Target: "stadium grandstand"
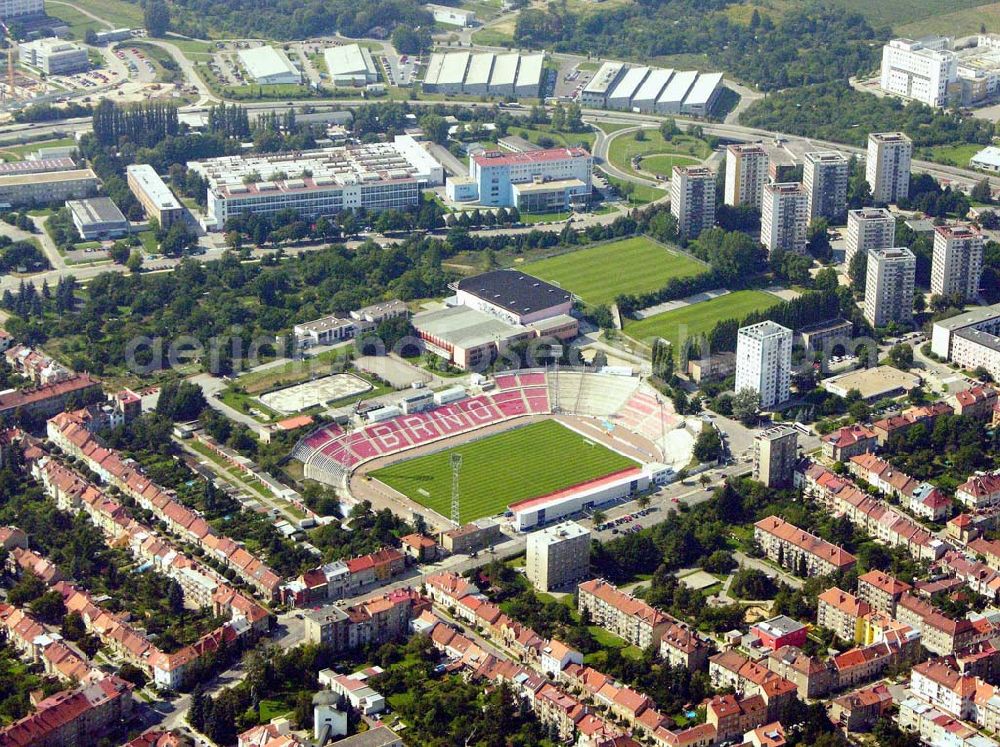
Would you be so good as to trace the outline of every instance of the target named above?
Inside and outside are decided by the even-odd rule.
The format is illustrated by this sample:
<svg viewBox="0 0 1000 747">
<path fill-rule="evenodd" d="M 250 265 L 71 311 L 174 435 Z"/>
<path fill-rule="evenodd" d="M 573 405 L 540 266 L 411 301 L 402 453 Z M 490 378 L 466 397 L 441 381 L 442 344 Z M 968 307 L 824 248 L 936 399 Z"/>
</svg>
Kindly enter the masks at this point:
<svg viewBox="0 0 1000 747">
<path fill-rule="evenodd" d="M 558 515 L 567 515 L 579 509 L 581 494 L 593 506 L 643 489 L 685 466 L 690 459 L 695 436 L 666 400 L 641 379 L 617 368 L 596 372 L 569 369 L 506 372 L 485 383 L 424 410 L 368 422 L 369 415 L 356 417 L 353 425 L 328 424 L 299 441 L 291 455 L 303 463 L 305 477 L 340 487 L 348 487 L 353 473 L 370 462 L 441 442 L 442 450 L 460 441 L 476 438 L 476 431 L 508 423 L 514 428 L 526 419 L 553 416 L 585 437 L 623 447 L 644 466 L 547 496 L 543 495 L 510 507 L 515 528 L 522 529 Z M 538 514 L 538 506 L 549 509 Z"/>
</svg>

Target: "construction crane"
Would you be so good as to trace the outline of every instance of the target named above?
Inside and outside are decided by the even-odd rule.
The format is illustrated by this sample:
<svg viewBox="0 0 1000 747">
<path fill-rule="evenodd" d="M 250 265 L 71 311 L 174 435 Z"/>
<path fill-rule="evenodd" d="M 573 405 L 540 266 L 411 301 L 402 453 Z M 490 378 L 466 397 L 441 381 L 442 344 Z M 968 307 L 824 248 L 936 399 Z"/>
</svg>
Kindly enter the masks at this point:
<svg viewBox="0 0 1000 747">
<path fill-rule="evenodd" d="M 14 51 L 15 43 L 8 26 L 0 20 L 0 27 L 7 45 L 7 85 L 6 89 L 2 89 L 2 101 L 7 102 L 16 99 L 15 90 Z"/>
</svg>

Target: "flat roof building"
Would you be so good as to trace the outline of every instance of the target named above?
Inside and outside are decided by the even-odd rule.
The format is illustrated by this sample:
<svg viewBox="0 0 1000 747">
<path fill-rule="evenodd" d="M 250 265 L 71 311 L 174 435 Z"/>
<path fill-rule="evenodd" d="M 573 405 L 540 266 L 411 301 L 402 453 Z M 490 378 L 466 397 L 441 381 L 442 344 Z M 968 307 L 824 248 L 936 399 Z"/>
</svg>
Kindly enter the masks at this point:
<svg viewBox="0 0 1000 747">
<path fill-rule="evenodd" d="M 128 221 L 114 202 L 109 197 L 98 197 L 77 201 L 67 201 L 66 206 L 70 212 L 73 223 L 82 238 L 86 240 L 109 239 L 121 237 L 129 233 L 130 225 Z"/>
<path fill-rule="evenodd" d="M 872 199 L 877 203 L 883 205 L 893 203 L 908 197 L 913 147 L 913 142 L 905 133 L 899 132 L 869 133 L 866 161 L 866 179 L 871 187 Z"/>
<path fill-rule="evenodd" d="M 572 308 L 572 295 L 567 291 L 530 275 L 514 270 L 495 270 L 459 280 L 456 286 L 458 303 L 477 309 L 494 317 L 516 324 L 527 324 L 546 318 L 569 313 Z"/>
<path fill-rule="evenodd" d="M 754 439 L 753 463 L 754 467 L 753 478 L 769 487 L 786 487 L 791 485 L 795 466 L 798 460 L 798 432 L 789 426 L 779 425 L 757 434 Z"/>
<path fill-rule="evenodd" d="M 302 78 L 300 71 L 293 65 L 283 50 L 268 46 L 255 47 L 257 48 L 239 50 L 238 57 L 242 65 L 255 83 L 263 85 L 276 84 L 297 84 L 301 82 Z"/>
<path fill-rule="evenodd" d="M 858 370 L 824 380 L 821 385 L 828 391 L 844 398 L 850 390 L 856 389 L 864 400 L 871 401 L 907 392 L 919 386 L 921 381 L 919 376 L 888 366 L 879 366 L 875 368 Z"/>
<path fill-rule="evenodd" d="M 168 228 L 173 222 L 182 217 L 184 208 L 179 201 L 159 176 L 150 164 L 134 164 L 128 166 L 126 171 L 129 188 L 143 207 L 148 218 L 156 218 L 162 228 Z"/>
<path fill-rule="evenodd" d="M 22 63 L 38 68 L 47 75 L 70 74 L 87 70 L 90 66 L 89 59 L 86 48 L 80 45 L 53 37 L 36 40 L 19 44 L 18 50 Z"/>
<path fill-rule="evenodd" d="M 849 267 L 854 256 L 859 252 L 866 254 L 875 249 L 892 247 L 895 243 L 895 218 L 887 208 L 862 208 L 848 211 L 847 224 L 845 258 L 845 264 Z"/>
<path fill-rule="evenodd" d="M 735 388 L 736 393 L 749 388 L 760 395 L 761 409 L 769 409 L 787 400 L 790 395 L 792 340 L 792 330 L 769 320 L 738 329 Z"/>
<path fill-rule="evenodd" d="M 362 85 L 378 81 L 379 77 L 378 71 L 369 49 L 358 44 L 349 44 L 327 48 L 324 52 L 324 59 L 331 82 L 335 85 Z"/>
<path fill-rule="evenodd" d="M 958 331 L 969 328 L 986 330 L 994 334 L 1000 333 L 1000 303 L 984 307 L 972 307 L 961 313 L 951 317 L 934 322 L 932 334 L 931 349 L 934 354 L 946 360 L 951 360 L 953 336 Z"/>
<path fill-rule="evenodd" d="M 798 254 L 806 254 L 809 201 L 806 188 L 799 182 L 765 184 L 763 191 L 761 221 L 761 242 L 765 247 L 769 255 L 777 251 Z"/>
<path fill-rule="evenodd" d="M 864 309 L 864 317 L 874 328 L 883 327 L 891 323 L 908 324 L 912 322 L 914 298 L 916 258 L 912 251 L 904 246 L 900 248 L 883 248 L 870 251 L 868 255 Z"/>
<path fill-rule="evenodd" d="M 593 77 L 580 93 L 579 98 L 580 104 L 586 106 L 603 107 L 607 106 L 607 99 L 609 94 L 614 88 L 627 70 L 625 63 L 607 61 L 603 63 Z"/>
<path fill-rule="evenodd" d="M 748 144 L 731 144 L 727 147 L 724 198 L 725 204 L 736 207 L 745 205 L 760 210 L 762 203 L 764 186 L 768 180 L 770 157 L 761 143 L 750 143 Z"/>
<path fill-rule="evenodd" d="M 837 221 L 843 218 L 847 208 L 847 193 L 849 178 L 849 158 L 836 150 L 823 152 L 808 152 L 804 155 L 803 174 L 803 183 L 808 196 L 808 208 L 810 220 L 821 217 Z"/>
<path fill-rule="evenodd" d="M 526 576 L 536 589 L 543 592 L 575 585 L 589 576 L 590 554 L 590 532 L 578 523 L 568 521 L 563 523 L 529 534 L 526 545 Z"/>
<path fill-rule="evenodd" d="M 984 237 L 976 227 L 970 224 L 935 226 L 930 290 L 933 294 L 944 296 L 954 295 L 962 299 L 973 299 L 977 297 L 983 269 Z"/>
<path fill-rule="evenodd" d="M 30 174 L 23 174 L 0 176 L 0 206 L 7 205 L 14 207 L 58 203 L 92 196 L 96 194 L 99 182 L 97 176 L 90 168 Z"/>
<path fill-rule="evenodd" d="M 467 69 L 472 55 L 467 52 L 457 52 L 445 55 L 435 86 L 435 91 L 441 93 L 458 93 L 462 92 Z"/>
<path fill-rule="evenodd" d="M 519 153 L 504 153 L 500 151 L 487 151 L 470 156 L 470 178 L 475 182 L 479 203 L 488 206 L 514 206 L 525 212 L 545 212 L 552 209 L 566 210 L 575 202 L 588 200 L 592 190 L 591 181 L 593 162 L 589 153 L 584 148 L 553 148 Z"/>
<path fill-rule="evenodd" d="M 476 19 L 475 11 L 461 9 L 456 7 L 431 4 L 425 4 L 425 9 L 432 14 L 434 21 L 438 23 L 462 27 L 469 27 L 475 25 Z"/>
<path fill-rule="evenodd" d="M 0 0 L 0 19 L 7 20 L 14 18 L 35 15 L 44 15 L 44 4 L 43 0 Z"/>
<path fill-rule="evenodd" d="M 71 157 L 59 157 L 42 159 L 15 161 L 0 163 L 0 176 L 74 170 L 78 167 Z"/>
<path fill-rule="evenodd" d="M 407 135 L 400 135 L 391 143 L 375 143 L 288 153 L 229 156 L 191 162 L 187 166 L 208 180 L 208 203 L 205 220 L 206 230 L 221 230 L 229 217 L 251 212 L 268 215 L 289 209 L 307 217 L 336 214 L 344 210 L 360 207 L 375 211 L 392 208 L 399 209 L 419 203 L 421 187 L 443 184 L 443 168 L 418 141 Z"/>
<path fill-rule="evenodd" d="M 690 239 L 697 238 L 701 232 L 715 225 L 715 174 L 707 168 L 700 166 L 683 167 L 675 165 L 672 174 L 670 196 L 671 194 L 670 208 L 673 215 L 677 218 L 679 234 Z"/>
</svg>

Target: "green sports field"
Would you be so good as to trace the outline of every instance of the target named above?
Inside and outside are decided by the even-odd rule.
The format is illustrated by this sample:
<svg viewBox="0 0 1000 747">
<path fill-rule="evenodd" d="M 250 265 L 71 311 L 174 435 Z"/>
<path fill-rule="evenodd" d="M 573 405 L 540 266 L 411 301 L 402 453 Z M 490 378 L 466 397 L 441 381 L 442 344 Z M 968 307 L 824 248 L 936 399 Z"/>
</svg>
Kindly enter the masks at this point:
<svg viewBox="0 0 1000 747">
<path fill-rule="evenodd" d="M 420 504 L 428 507 L 445 517 L 450 517 L 452 475 L 450 463 L 451 453 L 461 453 L 463 460 L 460 479 L 461 523 L 504 512 L 509 504 L 549 493 L 638 465 L 633 461 L 592 441 L 552 420 L 547 420 L 505 432 L 474 442 L 395 464 L 372 472 L 372 476 Z"/>
<path fill-rule="evenodd" d="M 686 338 L 709 333 L 719 321 L 731 319 L 741 319 L 752 312 L 764 310 L 781 302 L 778 297 L 761 291 L 744 290 L 650 317 L 646 319 L 627 323 L 624 331 L 628 336 L 640 341 L 661 337 L 669 341 L 677 348 Z"/>
<path fill-rule="evenodd" d="M 694 276 L 706 271 L 706 266 L 689 255 L 671 249 L 647 237 L 639 236 L 582 249 L 527 264 L 519 269 L 529 274 L 557 284 L 579 296 L 587 305 L 611 304 L 617 296 L 626 293 L 638 294 L 659 289 L 672 278 Z"/>
</svg>

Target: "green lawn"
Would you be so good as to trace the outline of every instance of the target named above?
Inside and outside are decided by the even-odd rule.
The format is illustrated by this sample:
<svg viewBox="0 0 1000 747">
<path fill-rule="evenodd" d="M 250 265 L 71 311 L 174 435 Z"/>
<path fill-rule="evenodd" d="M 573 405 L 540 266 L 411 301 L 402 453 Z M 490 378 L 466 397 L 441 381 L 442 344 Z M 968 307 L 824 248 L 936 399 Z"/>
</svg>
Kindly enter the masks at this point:
<svg viewBox="0 0 1000 747">
<path fill-rule="evenodd" d="M 916 157 L 945 165 L 963 168 L 969 168 L 969 160 L 985 146 L 974 144 L 961 144 L 957 145 L 943 145 L 928 147 L 922 147 L 917 149 Z"/>
<path fill-rule="evenodd" d="M 143 8 L 137 3 L 129 2 L 122 0 L 72 0 L 71 4 L 81 8 L 112 24 L 112 27 L 126 26 L 132 28 L 144 28 Z M 67 7 L 54 1 L 46 5 L 46 10 L 49 14 L 63 17 L 62 12 Z"/>
<path fill-rule="evenodd" d="M 527 273 L 555 283 L 579 296 L 585 302 L 592 305 L 611 304 L 618 295 L 629 293 L 636 294 L 657 290 L 674 277 L 688 277 L 700 274 L 706 270 L 706 266 L 689 255 L 671 249 L 645 236 L 639 236 L 585 248 L 528 264 L 521 268 Z"/>
<path fill-rule="evenodd" d="M 724 296 L 653 316 L 643 320 L 627 322 L 624 330 L 627 335 L 639 341 L 662 337 L 678 348 L 685 339 L 710 332 L 719 321 L 730 319 L 740 319 L 755 311 L 764 310 L 780 302 L 778 297 L 761 291 L 745 290 L 728 294 Z"/>
<path fill-rule="evenodd" d="M 664 197 L 667 193 L 665 190 L 641 184 L 637 184 L 613 177 L 609 175 L 605 171 L 604 175 L 609 184 L 616 186 L 621 191 L 625 184 L 631 184 L 633 191 L 624 198 L 631 206 L 639 206 L 651 203 Z"/>
<path fill-rule="evenodd" d="M 521 213 L 521 222 L 528 224 L 532 224 L 550 222 L 564 221 L 571 216 L 571 212 L 556 212 L 552 213 Z"/>
<path fill-rule="evenodd" d="M 655 174 L 661 178 L 668 179 L 671 177 L 674 166 L 689 166 L 699 164 L 700 160 L 692 157 L 673 154 L 660 154 L 643 158 L 641 162 L 641 168 L 645 171 Z"/>
<path fill-rule="evenodd" d="M 562 489 L 610 474 L 637 465 L 634 461 L 591 441 L 554 421 L 548 420 L 502 433 L 474 442 L 392 465 L 372 472 L 371 476 L 444 516 L 450 516 L 452 474 L 450 460 L 453 453 L 461 454 L 463 461 L 460 478 L 461 522 L 502 513 L 509 504 Z"/>
<path fill-rule="evenodd" d="M 50 2 L 46 7 L 47 15 L 63 20 L 69 26 L 71 36 L 75 39 L 82 40 L 88 30 L 100 31 L 107 30 L 107 26 L 87 16 L 74 8 Z"/>
<path fill-rule="evenodd" d="M 592 151 L 596 134 L 590 129 L 580 132 L 571 132 L 552 129 L 550 125 L 537 125 L 533 128 L 523 127 L 512 128 L 511 134 L 516 134 L 536 144 L 546 144 L 544 138 L 551 140 L 553 145 L 548 147 L 576 147 L 581 145 Z"/>
<path fill-rule="evenodd" d="M 60 138 L 62 139 L 42 140 L 19 145 L 8 145 L 0 146 L 0 156 L 6 161 L 23 160 L 27 154 L 36 151 L 40 148 L 47 147 L 54 147 L 76 145 L 75 138 Z"/>
<path fill-rule="evenodd" d="M 692 159 L 687 163 L 698 162 L 711 154 L 709 147 L 704 141 L 685 135 L 677 135 L 669 141 L 665 141 L 658 129 L 642 129 L 643 140 L 636 140 L 637 133 L 628 133 L 620 135 L 611 140 L 608 153 L 608 159 L 614 166 L 627 173 L 639 175 L 632 167 L 632 158 L 641 157 L 645 160 L 654 155 L 663 154 L 684 156 Z"/>
</svg>

